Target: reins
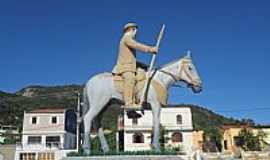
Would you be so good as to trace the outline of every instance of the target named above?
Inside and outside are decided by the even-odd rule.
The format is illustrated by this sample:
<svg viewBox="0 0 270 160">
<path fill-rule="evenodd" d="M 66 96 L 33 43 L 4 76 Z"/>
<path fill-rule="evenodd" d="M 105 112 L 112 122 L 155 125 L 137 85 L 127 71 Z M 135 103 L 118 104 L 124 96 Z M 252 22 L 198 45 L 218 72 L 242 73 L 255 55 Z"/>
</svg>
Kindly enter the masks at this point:
<svg viewBox="0 0 270 160">
<path fill-rule="evenodd" d="M 183 88 L 184 86 L 180 84 L 177 84 L 180 78 L 177 76 L 167 71 L 161 69 L 163 68 L 159 67 L 154 69 L 154 73 L 159 72 L 161 72 L 167 75 L 168 75 L 173 78 L 174 82 L 175 82 L 172 86 L 172 87 L 176 87 Z"/>
</svg>

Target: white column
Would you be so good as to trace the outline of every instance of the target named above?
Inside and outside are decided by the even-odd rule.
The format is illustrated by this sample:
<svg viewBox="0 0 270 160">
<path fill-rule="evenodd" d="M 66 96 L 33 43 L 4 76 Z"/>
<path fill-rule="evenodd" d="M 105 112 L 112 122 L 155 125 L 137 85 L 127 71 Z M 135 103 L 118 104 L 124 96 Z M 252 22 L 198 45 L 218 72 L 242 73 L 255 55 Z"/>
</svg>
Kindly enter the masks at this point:
<svg viewBox="0 0 270 160">
<path fill-rule="evenodd" d="M 25 146 L 27 143 L 28 135 L 23 135 L 22 138 L 22 143 L 21 141 L 22 144 L 22 148 L 24 144 Z"/>
<path fill-rule="evenodd" d="M 62 149 L 64 146 L 64 142 L 65 134 L 61 134 L 63 135 L 60 135 L 60 142 Z"/>
<path fill-rule="evenodd" d="M 42 148 L 46 148 L 46 135 L 41 135 L 41 145 L 44 147 Z"/>
</svg>

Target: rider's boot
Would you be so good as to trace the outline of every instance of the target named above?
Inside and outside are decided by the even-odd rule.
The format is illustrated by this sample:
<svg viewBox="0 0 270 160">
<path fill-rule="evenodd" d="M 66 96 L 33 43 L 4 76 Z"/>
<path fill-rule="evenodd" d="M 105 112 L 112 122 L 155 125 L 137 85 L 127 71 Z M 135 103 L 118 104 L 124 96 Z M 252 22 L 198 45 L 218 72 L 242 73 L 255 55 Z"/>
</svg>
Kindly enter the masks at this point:
<svg viewBox="0 0 270 160">
<path fill-rule="evenodd" d="M 126 104 L 125 109 L 127 109 L 130 110 L 128 109 L 134 110 L 138 110 L 142 109 L 142 106 L 138 104 L 134 104 L 130 105 L 127 105 Z"/>
</svg>

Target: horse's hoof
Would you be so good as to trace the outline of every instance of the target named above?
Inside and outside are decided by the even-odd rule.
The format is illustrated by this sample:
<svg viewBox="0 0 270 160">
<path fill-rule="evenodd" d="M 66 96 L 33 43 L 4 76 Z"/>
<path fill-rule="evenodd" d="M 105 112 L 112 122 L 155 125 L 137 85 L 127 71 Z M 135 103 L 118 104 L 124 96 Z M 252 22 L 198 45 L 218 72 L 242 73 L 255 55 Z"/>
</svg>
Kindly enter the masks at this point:
<svg viewBox="0 0 270 160">
<path fill-rule="evenodd" d="M 143 116 L 135 111 L 128 111 L 127 114 L 128 118 L 139 118 Z"/>
<path fill-rule="evenodd" d="M 156 151 L 154 152 L 160 153 L 161 151 L 159 148 L 154 150 Z"/>
<path fill-rule="evenodd" d="M 105 149 L 104 148 L 103 153 L 106 153 L 110 151 L 109 149 Z"/>
<path fill-rule="evenodd" d="M 90 155 L 91 154 L 90 149 L 91 148 L 84 148 L 83 150 L 83 154 L 86 155 Z"/>
<path fill-rule="evenodd" d="M 84 151 L 84 155 L 89 156 L 91 154 L 90 151 Z"/>
</svg>

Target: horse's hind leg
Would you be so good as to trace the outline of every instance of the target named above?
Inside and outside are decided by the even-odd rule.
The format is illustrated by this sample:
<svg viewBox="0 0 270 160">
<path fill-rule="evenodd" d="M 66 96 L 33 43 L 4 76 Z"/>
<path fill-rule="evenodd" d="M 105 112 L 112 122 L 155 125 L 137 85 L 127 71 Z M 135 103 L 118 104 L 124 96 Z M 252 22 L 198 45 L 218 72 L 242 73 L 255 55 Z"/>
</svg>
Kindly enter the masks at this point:
<svg viewBox="0 0 270 160">
<path fill-rule="evenodd" d="M 96 129 L 98 134 L 101 145 L 103 152 L 107 152 L 109 151 L 109 147 L 105 137 L 104 134 L 103 127 L 102 129 L 101 122 L 101 116 L 99 115 L 94 121 L 93 127 Z"/>
<path fill-rule="evenodd" d="M 82 146 L 84 154 L 85 154 L 89 155 L 90 153 L 91 145 L 90 138 L 90 134 L 92 122 L 93 118 L 86 115 L 88 115 L 87 113 L 84 117 L 84 133 L 83 144 Z"/>
<path fill-rule="evenodd" d="M 101 111 L 106 105 L 108 103 L 109 99 L 108 96 L 106 100 L 105 98 L 101 99 L 101 98 L 99 99 L 95 97 L 91 102 L 90 100 L 90 106 L 88 112 L 85 114 L 84 119 L 84 138 L 83 149 L 85 154 L 90 154 L 91 152 L 91 142 L 90 135 L 92 124 L 92 123 L 94 119 Z"/>
</svg>

